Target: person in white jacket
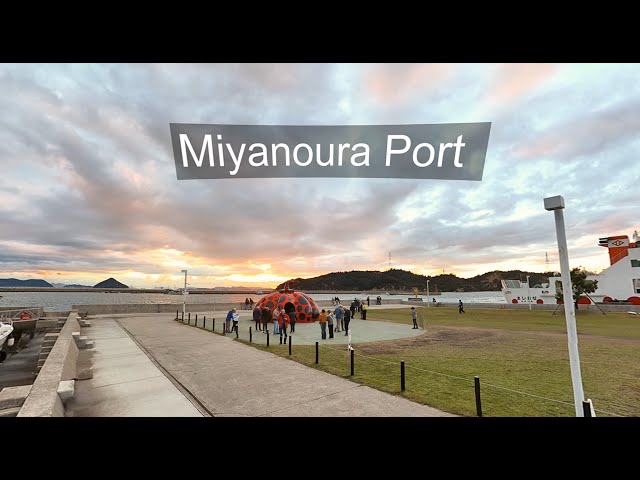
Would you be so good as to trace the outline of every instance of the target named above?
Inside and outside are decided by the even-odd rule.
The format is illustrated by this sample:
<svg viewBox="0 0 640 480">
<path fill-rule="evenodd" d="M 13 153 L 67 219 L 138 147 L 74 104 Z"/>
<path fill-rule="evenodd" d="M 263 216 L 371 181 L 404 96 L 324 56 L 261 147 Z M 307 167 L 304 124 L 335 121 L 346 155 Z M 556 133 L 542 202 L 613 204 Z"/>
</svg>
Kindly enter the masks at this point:
<svg viewBox="0 0 640 480">
<path fill-rule="evenodd" d="M 238 333 L 238 328 L 239 316 L 235 308 L 233 310 L 232 317 L 233 325 L 231 331 L 232 333 L 235 329 L 236 333 Z"/>
</svg>

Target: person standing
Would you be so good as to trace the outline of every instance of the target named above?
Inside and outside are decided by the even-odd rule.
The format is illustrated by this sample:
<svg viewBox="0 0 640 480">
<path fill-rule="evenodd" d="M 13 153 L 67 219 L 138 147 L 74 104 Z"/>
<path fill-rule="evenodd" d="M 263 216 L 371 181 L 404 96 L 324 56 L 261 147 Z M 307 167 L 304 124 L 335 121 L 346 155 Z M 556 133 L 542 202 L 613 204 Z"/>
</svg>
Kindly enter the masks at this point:
<svg viewBox="0 0 640 480">
<path fill-rule="evenodd" d="M 365 320 L 366 320 L 367 311 L 368 303 L 362 305 L 362 319 Z"/>
<path fill-rule="evenodd" d="M 343 312 L 341 304 L 340 305 L 339 303 L 334 312 L 335 316 L 336 325 L 335 326 L 335 332 L 340 332 L 341 330 L 341 325 L 343 314 Z"/>
<path fill-rule="evenodd" d="M 459 300 L 459 314 L 466 313 L 464 310 L 463 305 L 463 304 L 462 300 Z"/>
<path fill-rule="evenodd" d="M 321 328 L 321 339 L 326 339 L 326 335 L 327 315 L 325 309 L 322 309 L 322 310 L 319 316 L 319 324 Z"/>
<path fill-rule="evenodd" d="M 290 328 L 290 333 L 293 334 L 295 332 L 296 316 L 295 308 L 292 308 L 289 312 L 289 317 L 291 329 Z"/>
<path fill-rule="evenodd" d="M 261 317 L 262 317 L 263 329 L 263 333 L 267 335 L 268 329 L 268 325 L 269 321 L 271 318 L 271 312 L 266 306 L 262 308 Z"/>
<path fill-rule="evenodd" d="M 230 333 L 231 322 L 233 317 L 233 313 L 237 309 L 233 308 L 228 313 L 225 320 L 226 324 L 226 332 L 229 333 Z"/>
<path fill-rule="evenodd" d="M 279 315 L 280 311 L 276 305 L 272 313 L 273 325 L 274 326 L 273 330 L 273 334 L 275 335 L 279 333 Z"/>
<path fill-rule="evenodd" d="M 285 312 L 284 307 L 280 312 L 278 318 L 279 325 L 280 331 L 280 344 L 284 343 L 283 342 L 283 333 L 284 335 L 284 342 L 286 345 L 287 339 L 287 327 L 289 324 L 289 315 Z"/>
<path fill-rule="evenodd" d="M 255 321 L 255 325 L 256 331 L 260 331 L 262 330 L 261 325 L 261 313 L 260 308 L 256 305 L 254 309 L 253 310 L 253 320 Z"/>
<path fill-rule="evenodd" d="M 344 324 L 345 336 L 347 336 L 349 331 L 349 325 L 351 317 L 351 313 L 350 310 L 346 310 L 345 308 L 344 317 Z"/>
<path fill-rule="evenodd" d="M 335 318 L 333 312 L 329 312 L 327 316 L 327 321 L 329 333 L 329 339 L 333 339 L 334 337 L 334 324 Z"/>
<path fill-rule="evenodd" d="M 235 330 L 237 334 L 238 332 L 238 328 L 239 316 L 235 308 L 231 311 L 233 312 L 232 314 L 233 326 L 231 331 L 233 332 Z"/>
<path fill-rule="evenodd" d="M 412 306 L 411 309 L 411 313 L 412 317 L 413 325 L 412 329 L 418 329 L 417 320 L 417 312 L 415 308 L 415 307 Z"/>
</svg>

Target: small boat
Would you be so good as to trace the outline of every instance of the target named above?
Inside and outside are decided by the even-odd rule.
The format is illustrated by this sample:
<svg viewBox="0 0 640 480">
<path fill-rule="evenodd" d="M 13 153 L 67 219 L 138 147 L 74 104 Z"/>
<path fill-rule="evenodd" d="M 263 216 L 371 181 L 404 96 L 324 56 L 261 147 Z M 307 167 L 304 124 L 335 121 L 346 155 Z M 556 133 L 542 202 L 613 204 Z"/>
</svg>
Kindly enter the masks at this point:
<svg viewBox="0 0 640 480">
<path fill-rule="evenodd" d="M 5 342 L 9 336 L 13 331 L 14 328 L 11 323 L 5 323 L 4 321 L 0 321 L 0 362 L 6 358 L 6 352 L 2 351 Z"/>
<path fill-rule="evenodd" d="M 174 289 L 169 289 L 165 291 L 165 294 L 176 295 L 181 295 L 185 294 L 184 289 L 172 290 Z M 186 294 L 188 294 L 188 290 L 187 289 Z"/>
<path fill-rule="evenodd" d="M 259 295 L 263 295 L 263 292 L 261 291 L 257 291 L 256 294 Z"/>
</svg>

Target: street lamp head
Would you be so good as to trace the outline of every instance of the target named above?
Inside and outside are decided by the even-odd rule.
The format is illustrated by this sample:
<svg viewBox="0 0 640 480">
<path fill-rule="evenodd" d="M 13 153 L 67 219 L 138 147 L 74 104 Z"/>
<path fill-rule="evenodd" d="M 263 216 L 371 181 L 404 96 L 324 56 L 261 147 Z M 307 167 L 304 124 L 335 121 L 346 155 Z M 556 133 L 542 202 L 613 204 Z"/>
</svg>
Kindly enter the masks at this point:
<svg viewBox="0 0 640 480">
<path fill-rule="evenodd" d="M 544 198 L 544 205 L 545 209 L 549 211 L 553 210 L 564 209 L 565 207 L 564 198 L 561 196 L 550 197 Z"/>
<path fill-rule="evenodd" d="M 182 273 L 187 273 L 187 270 L 181 270 Z"/>
</svg>

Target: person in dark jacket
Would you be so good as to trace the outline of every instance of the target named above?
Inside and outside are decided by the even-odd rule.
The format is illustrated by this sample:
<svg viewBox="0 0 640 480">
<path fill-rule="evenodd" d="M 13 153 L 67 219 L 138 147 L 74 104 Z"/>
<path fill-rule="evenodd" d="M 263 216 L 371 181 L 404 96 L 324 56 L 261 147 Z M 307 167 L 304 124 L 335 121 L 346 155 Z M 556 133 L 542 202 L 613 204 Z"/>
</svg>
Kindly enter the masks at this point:
<svg viewBox="0 0 640 480">
<path fill-rule="evenodd" d="M 263 327 L 263 333 L 267 335 L 268 328 L 268 324 L 271 318 L 271 313 L 270 309 L 265 306 L 262 309 L 261 315 L 262 319 Z"/>
<path fill-rule="evenodd" d="M 261 313 L 260 309 L 256 304 L 256 306 L 253 310 L 253 320 L 255 321 L 255 325 L 256 331 L 260 331 L 262 330 L 261 323 Z"/>
<path fill-rule="evenodd" d="M 459 302 L 459 314 L 466 313 L 464 310 L 463 305 L 463 303 L 460 299 Z"/>
<path fill-rule="evenodd" d="M 235 309 L 231 309 L 227 314 L 225 321 L 226 323 L 226 332 L 229 333 L 230 333 L 231 322 L 233 318 L 233 316 Z"/>
<path fill-rule="evenodd" d="M 346 309 L 345 308 L 344 315 L 344 324 L 345 336 L 348 336 L 350 319 L 351 319 L 351 311 Z"/>
<path fill-rule="evenodd" d="M 290 332 L 292 335 L 295 331 L 296 318 L 296 314 L 295 309 L 292 308 L 289 312 L 290 326 Z"/>
</svg>

